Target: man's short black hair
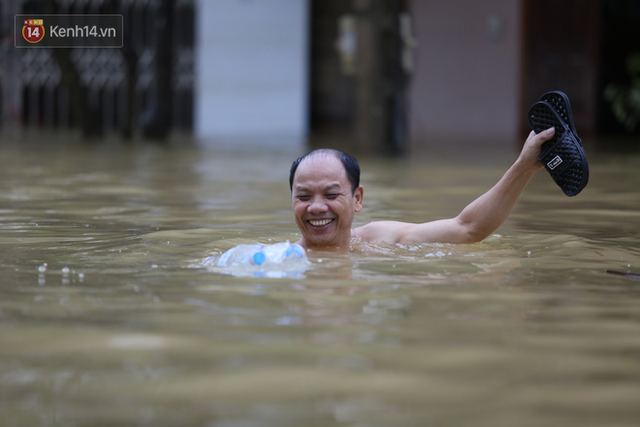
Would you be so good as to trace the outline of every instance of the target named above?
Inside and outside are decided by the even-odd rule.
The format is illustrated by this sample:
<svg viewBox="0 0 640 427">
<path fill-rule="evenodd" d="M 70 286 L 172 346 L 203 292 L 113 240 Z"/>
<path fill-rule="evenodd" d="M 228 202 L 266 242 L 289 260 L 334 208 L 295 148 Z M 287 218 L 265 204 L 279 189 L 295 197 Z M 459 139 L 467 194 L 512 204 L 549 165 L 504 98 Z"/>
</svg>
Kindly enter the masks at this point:
<svg viewBox="0 0 640 427">
<path fill-rule="evenodd" d="M 292 191 L 293 180 L 297 169 L 300 163 L 307 158 L 319 155 L 331 155 L 340 160 L 345 170 L 348 179 L 352 188 L 352 194 L 355 194 L 356 189 L 360 186 L 360 169 L 357 159 L 337 149 L 321 148 L 312 151 L 295 160 L 292 165 L 290 171 L 289 184 Z"/>
</svg>

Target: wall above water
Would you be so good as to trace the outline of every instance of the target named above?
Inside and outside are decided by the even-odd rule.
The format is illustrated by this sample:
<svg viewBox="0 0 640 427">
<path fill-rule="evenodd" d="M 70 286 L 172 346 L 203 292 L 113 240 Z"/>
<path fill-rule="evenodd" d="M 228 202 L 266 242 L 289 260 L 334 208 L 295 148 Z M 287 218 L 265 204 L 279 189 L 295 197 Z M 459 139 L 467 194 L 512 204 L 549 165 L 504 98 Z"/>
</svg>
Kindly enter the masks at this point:
<svg viewBox="0 0 640 427">
<path fill-rule="evenodd" d="M 227 0 L 200 0 L 198 4 L 197 41 L 198 50 L 196 112 L 196 134 L 201 137 L 278 135 L 303 136 L 307 128 L 307 36 L 308 6 L 306 0 L 273 0 L 267 1 Z"/>
<path fill-rule="evenodd" d="M 415 70 L 410 91 L 411 136 L 415 148 L 420 149 L 422 145 L 445 143 L 452 141 L 493 141 L 498 144 L 512 144 L 518 133 L 520 106 L 520 1 L 506 0 L 490 0 L 479 2 L 470 2 L 462 0 L 421 0 L 411 2 L 412 14 L 417 42 Z"/>
</svg>

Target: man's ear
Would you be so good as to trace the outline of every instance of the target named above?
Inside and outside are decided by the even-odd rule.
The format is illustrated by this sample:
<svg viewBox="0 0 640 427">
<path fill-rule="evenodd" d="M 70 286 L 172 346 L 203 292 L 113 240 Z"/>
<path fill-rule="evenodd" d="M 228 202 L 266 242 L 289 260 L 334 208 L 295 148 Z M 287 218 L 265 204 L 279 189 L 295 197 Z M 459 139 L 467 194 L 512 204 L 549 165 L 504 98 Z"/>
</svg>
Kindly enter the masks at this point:
<svg viewBox="0 0 640 427">
<path fill-rule="evenodd" d="M 356 213 L 361 211 L 363 206 L 363 187 L 360 185 L 356 190 L 354 194 L 355 202 L 355 211 Z"/>
</svg>

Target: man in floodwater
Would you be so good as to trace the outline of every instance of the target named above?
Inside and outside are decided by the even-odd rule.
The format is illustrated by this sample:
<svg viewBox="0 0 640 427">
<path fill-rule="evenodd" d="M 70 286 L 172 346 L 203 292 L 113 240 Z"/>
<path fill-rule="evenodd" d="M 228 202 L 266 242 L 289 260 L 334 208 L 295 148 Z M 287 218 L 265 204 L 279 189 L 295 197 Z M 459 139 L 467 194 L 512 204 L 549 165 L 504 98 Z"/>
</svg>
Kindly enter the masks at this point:
<svg viewBox="0 0 640 427">
<path fill-rule="evenodd" d="M 297 243 L 307 249 L 334 250 L 349 250 L 354 241 L 398 243 L 474 243 L 485 239 L 505 221 L 519 196 L 535 173 L 544 168 L 538 160 L 542 144 L 553 137 L 555 130 L 551 128 L 538 134 L 530 133 L 517 160 L 493 187 L 471 203 L 457 217 L 416 224 L 394 221 L 375 221 L 352 230 L 352 224 L 355 214 L 363 209 L 363 188 L 359 183 L 360 171 L 357 161 L 352 157 L 338 150 L 328 149 L 314 150 L 293 162 L 290 172 L 290 184 L 295 221 L 303 236 Z"/>
</svg>

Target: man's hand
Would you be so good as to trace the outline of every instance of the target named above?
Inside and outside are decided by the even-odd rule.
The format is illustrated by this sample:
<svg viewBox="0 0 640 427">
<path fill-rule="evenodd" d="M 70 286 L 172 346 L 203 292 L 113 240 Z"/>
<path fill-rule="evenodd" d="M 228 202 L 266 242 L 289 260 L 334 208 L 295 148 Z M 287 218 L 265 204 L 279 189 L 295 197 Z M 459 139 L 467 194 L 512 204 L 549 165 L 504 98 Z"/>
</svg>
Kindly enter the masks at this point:
<svg viewBox="0 0 640 427">
<path fill-rule="evenodd" d="M 536 172 L 542 169 L 543 165 L 538 161 L 541 151 L 541 147 L 543 143 L 551 139 L 555 133 L 555 128 L 550 128 L 537 134 L 533 131 L 531 131 L 525 143 L 518 159 L 516 163 L 525 168 L 533 168 Z"/>
</svg>

